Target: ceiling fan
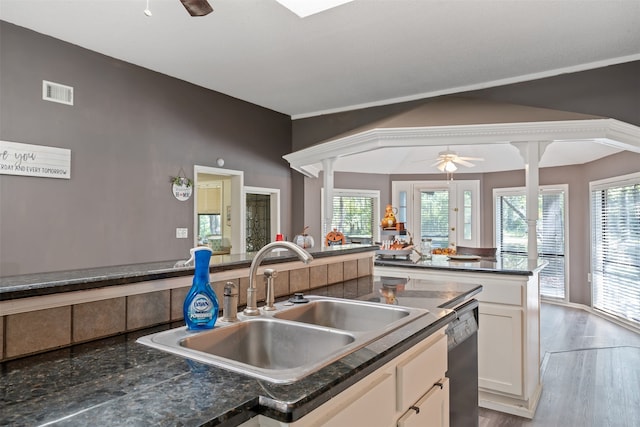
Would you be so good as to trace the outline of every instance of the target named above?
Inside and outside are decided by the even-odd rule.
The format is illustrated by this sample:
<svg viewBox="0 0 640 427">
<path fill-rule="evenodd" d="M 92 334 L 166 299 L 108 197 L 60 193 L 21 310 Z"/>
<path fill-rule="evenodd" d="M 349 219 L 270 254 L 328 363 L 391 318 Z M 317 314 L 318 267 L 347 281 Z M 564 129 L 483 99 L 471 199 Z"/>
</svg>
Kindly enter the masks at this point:
<svg viewBox="0 0 640 427">
<path fill-rule="evenodd" d="M 483 161 L 483 158 L 475 157 L 464 157 L 460 156 L 454 151 L 447 150 L 439 153 L 437 160 L 432 166 L 436 166 L 440 171 L 445 172 L 451 173 L 457 170 L 457 164 L 467 167 L 471 167 L 476 166 L 469 161 Z"/>
<path fill-rule="evenodd" d="M 183 5 L 188 12 L 192 16 L 204 16 L 212 12 L 213 8 L 210 5 L 207 0 L 180 0 Z"/>
</svg>

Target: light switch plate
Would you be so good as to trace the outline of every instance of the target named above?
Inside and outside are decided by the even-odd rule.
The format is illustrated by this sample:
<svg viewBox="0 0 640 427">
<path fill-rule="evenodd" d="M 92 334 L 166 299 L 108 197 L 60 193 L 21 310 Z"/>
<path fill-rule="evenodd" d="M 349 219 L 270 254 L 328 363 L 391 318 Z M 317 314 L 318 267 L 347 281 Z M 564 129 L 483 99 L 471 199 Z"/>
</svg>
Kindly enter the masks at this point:
<svg viewBox="0 0 640 427">
<path fill-rule="evenodd" d="M 176 228 L 176 238 L 188 238 L 188 228 Z"/>
</svg>

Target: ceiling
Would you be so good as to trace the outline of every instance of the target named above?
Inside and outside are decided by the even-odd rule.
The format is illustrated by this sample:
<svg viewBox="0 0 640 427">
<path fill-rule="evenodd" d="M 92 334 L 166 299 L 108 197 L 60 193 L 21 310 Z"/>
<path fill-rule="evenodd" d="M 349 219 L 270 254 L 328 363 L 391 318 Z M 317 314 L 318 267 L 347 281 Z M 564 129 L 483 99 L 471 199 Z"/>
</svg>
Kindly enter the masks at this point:
<svg viewBox="0 0 640 427">
<path fill-rule="evenodd" d="M 423 98 L 535 79 L 640 59 L 640 0 L 553 1 L 429 0 L 357 0 L 302 19 L 275 0 L 209 0 L 215 12 L 203 17 L 191 17 L 178 0 L 148 0 L 152 17 L 145 16 L 146 0 L 0 0 L 0 19 L 83 47 L 137 65 L 289 115 L 294 119 L 370 106 Z M 405 159 L 434 158 L 433 153 L 404 152 Z M 484 154 L 460 147 L 461 155 L 488 157 Z M 372 165 L 382 167 L 385 159 L 378 157 Z"/>
</svg>

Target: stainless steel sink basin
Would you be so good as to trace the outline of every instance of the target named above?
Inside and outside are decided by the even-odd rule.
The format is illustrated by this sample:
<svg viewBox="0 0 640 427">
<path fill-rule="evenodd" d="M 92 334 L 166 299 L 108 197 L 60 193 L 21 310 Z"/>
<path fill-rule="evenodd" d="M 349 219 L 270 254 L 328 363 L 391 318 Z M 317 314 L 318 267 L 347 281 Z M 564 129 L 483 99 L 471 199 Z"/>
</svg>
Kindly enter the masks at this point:
<svg viewBox="0 0 640 427">
<path fill-rule="evenodd" d="M 376 305 L 369 303 L 349 300 L 331 299 L 316 299 L 310 297 L 310 303 L 301 304 L 293 308 L 273 314 L 275 318 L 290 320 L 332 328 L 336 328 L 341 330 L 358 331 L 382 330 L 411 315 L 413 309 L 388 305 Z"/>
<path fill-rule="evenodd" d="M 241 322 L 227 323 L 219 320 L 214 329 L 200 332 L 189 331 L 183 327 L 157 333 L 139 338 L 138 342 L 164 351 L 212 365 L 221 367 L 275 383 L 292 383 L 353 352 L 397 328 L 410 322 L 427 313 L 426 309 L 417 309 L 322 297 L 307 297 L 312 301 L 301 306 L 290 307 L 282 303 L 276 304 L 277 311 L 264 314 L 259 317 L 240 316 Z"/>
<path fill-rule="evenodd" d="M 349 333 L 310 327 L 290 322 L 279 322 L 271 318 L 257 318 L 238 323 L 228 327 L 204 332 L 181 340 L 179 344 L 183 347 L 264 369 L 274 370 L 291 369 L 321 361 L 355 341 L 355 337 Z"/>
</svg>

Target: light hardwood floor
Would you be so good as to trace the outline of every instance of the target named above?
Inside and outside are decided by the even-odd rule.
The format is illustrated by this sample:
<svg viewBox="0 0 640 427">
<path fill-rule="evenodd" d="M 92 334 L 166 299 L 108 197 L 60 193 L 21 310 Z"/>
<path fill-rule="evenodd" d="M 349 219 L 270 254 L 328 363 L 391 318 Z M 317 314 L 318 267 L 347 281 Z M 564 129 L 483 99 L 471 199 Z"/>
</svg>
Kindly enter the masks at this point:
<svg viewBox="0 0 640 427">
<path fill-rule="evenodd" d="M 541 307 L 541 342 L 543 391 L 534 419 L 531 420 L 480 408 L 479 427 L 555 427 L 640 427 L 640 335 L 584 310 L 544 303 Z"/>
</svg>

